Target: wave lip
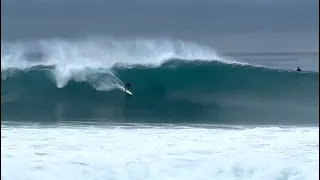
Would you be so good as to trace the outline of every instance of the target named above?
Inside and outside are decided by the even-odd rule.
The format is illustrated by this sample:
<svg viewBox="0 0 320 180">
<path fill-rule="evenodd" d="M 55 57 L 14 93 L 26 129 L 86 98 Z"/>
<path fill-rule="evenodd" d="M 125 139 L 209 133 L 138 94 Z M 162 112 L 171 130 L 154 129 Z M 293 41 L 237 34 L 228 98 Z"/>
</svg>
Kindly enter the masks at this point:
<svg viewBox="0 0 320 180">
<path fill-rule="evenodd" d="M 105 91 L 115 86 L 122 85 L 122 82 L 116 78 L 111 71 L 105 70 L 117 66 L 132 67 L 139 65 L 154 67 L 160 66 L 167 61 L 171 59 L 180 59 L 186 61 L 191 61 L 199 59 L 210 61 L 216 61 L 228 63 L 235 63 L 235 61 L 225 60 L 217 55 L 214 50 L 207 47 L 201 46 L 191 42 L 187 42 L 162 38 L 156 39 L 126 39 L 104 38 L 85 38 L 87 39 L 69 41 L 58 39 L 14 43 L 6 42 L 2 42 L 1 53 L 1 71 L 13 69 L 31 69 L 35 67 L 55 67 L 50 71 L 53 75 L 53 77 L 60 88 L 65 86 L 69 80 L 84 81 L 88 81 L 87 77 L 92 75 L 92 71 L 104 73 L 108 73 L 111 79 L 115 79 L 115 83 L 105 87 Z"/>
</svg>

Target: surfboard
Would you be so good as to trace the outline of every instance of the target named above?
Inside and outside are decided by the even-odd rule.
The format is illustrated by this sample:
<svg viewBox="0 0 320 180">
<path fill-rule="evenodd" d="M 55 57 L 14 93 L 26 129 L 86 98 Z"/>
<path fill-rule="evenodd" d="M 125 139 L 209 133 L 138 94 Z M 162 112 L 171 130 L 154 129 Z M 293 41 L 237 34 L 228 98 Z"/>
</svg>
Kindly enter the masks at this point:
<svg viewBox="0 0 320 180">
<path fill-rule="evenodd" d="M 133 95 L 130 91 L 121 86 L 120 86 L 122 90 L 128 94 Z"/>
</svg>

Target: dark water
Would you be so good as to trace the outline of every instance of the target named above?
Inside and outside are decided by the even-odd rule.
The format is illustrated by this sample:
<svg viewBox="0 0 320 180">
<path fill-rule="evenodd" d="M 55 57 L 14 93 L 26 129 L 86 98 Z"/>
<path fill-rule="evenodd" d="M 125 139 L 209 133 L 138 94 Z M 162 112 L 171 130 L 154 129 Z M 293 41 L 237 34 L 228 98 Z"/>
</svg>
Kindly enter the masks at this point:
<svg viewBox="0 0 320 180">
<path fill-rule="evenodd" d="M 57 88 L 50 72 L 55 68 L 40 66 L 22 70 L 16 70 L 12 69 L 2 72 L 1 90 L 2 100 L 2 106 L 1 111 L 3 119 L 33 119 L 62 120 L 68 118 L 102 119 L 103 121 L 122 122 L 174 122 L 195 123 L 199 122 L 218 123 L 265 124 L 309 124 L 318 122 L 318 114 L 319 74 L 315 72 L 298 72 L 290 70 L 277 70 L 245 65 L 200 61 L 189 62 L 173 59 L 157 67 L 136 66 L 132 68 L 126 68 L 116 65 L 111 71 L 124 82 L 133 82 L 132 90 L 133 96 L 127 95 L 118 89 L 114 89 L 107 91 L 97 91 L 98 87 L 101 83 L 110 78 L 110 74 L 93 69 L 87 69 L 87 82 L 70 81 L 64 88 Z"/>
</svg>

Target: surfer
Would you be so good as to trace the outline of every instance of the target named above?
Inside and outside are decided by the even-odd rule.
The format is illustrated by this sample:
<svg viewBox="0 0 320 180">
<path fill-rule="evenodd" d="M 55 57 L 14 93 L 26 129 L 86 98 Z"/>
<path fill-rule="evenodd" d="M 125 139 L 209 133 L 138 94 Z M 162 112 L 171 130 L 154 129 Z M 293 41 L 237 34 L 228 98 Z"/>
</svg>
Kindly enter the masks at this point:
<svg viewBox="0 0 320 180">
<path fill-rule="evenodd" d="M 299 68 L 298 66 L 297 71 L 301 71 L 300 66 Z"/>
<path fill-rule="evenodd" d="M 125 89 L 128 90 L 130 89 L 132 83 L 126 83 L 125 85 Z"/>
</svg>

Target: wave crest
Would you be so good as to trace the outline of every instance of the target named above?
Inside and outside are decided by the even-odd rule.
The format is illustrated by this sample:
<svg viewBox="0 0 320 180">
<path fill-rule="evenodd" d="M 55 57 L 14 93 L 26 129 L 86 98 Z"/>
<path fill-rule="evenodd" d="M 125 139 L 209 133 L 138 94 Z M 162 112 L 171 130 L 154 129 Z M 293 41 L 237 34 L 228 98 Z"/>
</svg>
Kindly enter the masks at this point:
<svg viewBox="0 0 320 180">
<path fill-rule="evenodd" d="M 105 70 L 111 68 L 115 65 L 120 65 L 128 67 L 136 65 L 153 66 L 158 66 L 170 59 L 180 58 L 186 61 L 198 59 L 205 60 L 212 60 L 230 63 L 233 61 L 224 60 L 215 53 L 212 49 L 189 42 L 166 39 L 126 39 L 104 38 L 87 38 L 80 40 L 70 40 L 68 41 L 59 39 L 32 41 L 28 41 L 16 43 L 2 42 L 1 51 L 1 70 L 5 71 L 9 69 L 26 69 L 39 66 L 50 66 L 54 67 L 51 72 L 58 86 L 63 87 L 67 84 L 69 80 L 86 81 L 97 74 L 97 71 L 102 71 L 101 74 L 108 74 L 105 78 L 110 80 L 105 82 L 104 85 L 100 85 L 94 84 L 97 88 L 106 90 L 122 84 L 122 82 L 113 74 L 111 70 Z M 95 70 L 94 74 L 91 69 Z"/>
</svg>

